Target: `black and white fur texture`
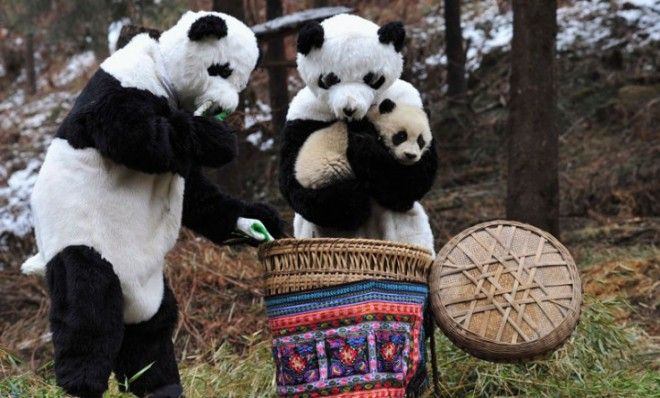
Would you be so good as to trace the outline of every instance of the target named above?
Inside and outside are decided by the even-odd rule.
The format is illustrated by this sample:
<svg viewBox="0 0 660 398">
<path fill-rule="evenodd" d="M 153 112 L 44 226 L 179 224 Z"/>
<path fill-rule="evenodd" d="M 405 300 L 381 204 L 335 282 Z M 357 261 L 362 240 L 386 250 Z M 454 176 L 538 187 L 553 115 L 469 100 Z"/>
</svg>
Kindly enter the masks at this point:
<svg viewBox="0 0 660 398">
<path fill-rule="evenodd" d="M 368 111 L 366 119 L 360 122 L 350 122 L 338 121 L 310 135 L 300 149 L 295 165 L 295 178 L 304 188 L 316 190 L 329 186 L 339 181 L 358 179 L 365 181 L 366 190 L 379 199 L 371 202 L 371 214 L 364 224 L 352 231 L 327 228 L 308 222 L 298 214 L 294 217 L 294 232 L 297 237 L 335 236 L 340 237 L 365 237 L 389 240 L 418 245 L 434 253 L 433 237 L 428 218 L 420 203 L 415 200 L 410 208 L 396 186 L 387 184 L 386 178 L 378 184 L 370 184 L 369 181 L 377 181 L 389 171 L 396 174 L 398 170 L 408 171 L 411 177 L 425 174 L 434 175 L 436 167 L 432 135 L 426 113 L 420 108 L 407 105 L 398 105 L 386 98 L 378 106 L 374 106 Z M 429 189 L 432 182 L 432 178 L 421 182 L 411 194 L 411 198 L 422 197 Z M 422 160 L 423 171 L 417 170 L 416 164 Z M 357 173 L 353 171 L 352 163 L 357 165 Z M 394 164 L 393 160 L 407 168 Z"/>
<path fill-rule="evenodd" d="M 281 236 L 281 222 L 276 212 L 266 205 L 246 203 L 223 194 L 201 174 L 201 167 L 218 167 L 230 161 L 236 153 L 236 134 L 224 123 L 191 113 L 198 105 L 211 100 L 215 109 L 233 109 L 258 59 L 258 48 L 252 31 L 237 19 L 221 13 L 188 12 L 170 29 L 155 38 L 141 33 L 103 62 L 80 95 L 49 148 L 31 198 L 38 252 L 22 266 L 25 273 L 46 273 L 51 302 L 50 320 L 55 350 L 55 370 L 58 384 L 71 394 L 83 397 L 102 397 L 112 370 L 121 382 L 152 364 L 136 382 L 129 384 L 129 390 L 139 396 L 174 397 L 182 394 L 172 340 L 172 332 L 177 320 L 177 305 L 163 275 L 164 257 L 174 244 L 182 224 L 220 245 L 235 228 L 239 216 L 260 219 L 274 236 Z"/>
<path fill-rule="evenodd" d="M 421 96 L 412 85 L 399 79 L 402 68 L 401 50 L 405 36 L 403 26 L 397 22 L 379 26 L 355 15 L 339 15 L 318 23 L 311 23 L 301 29 L 298 39 L 298 69 L 306 85 L 291 101 L 284 130 L 280 166 L 280 190 L 295 212 L 294 235 L 299 238 L 312 237 L 365 237 L 417 243 L 433 252 L 433 245 L 427 216 L 417 201 L 428 191 L 434 179 L 437 163 L 434 150 L 427 150 L 414 165 L 401 164 L 383 144 L 374 125 L 365 118 L 370 108 L 388 98 L 399 106 L 422 108 Z M 330 142 L 332 148 L 314 162 L 314 146 Z M 343 121 L 346 130 L 339 128 L 340 141 L 331 139 L 329 135 L 337 121 Z M 343 166 L 341 159 L 344 142 L 347 149 L 350 170 Z M 332 165 L 324 172 L 317 174 L 319 162 Z M 320 183 L 313 181 L 320 174 Z M 426 237 L 413 236 L 420 233 Z"/>
</svg>

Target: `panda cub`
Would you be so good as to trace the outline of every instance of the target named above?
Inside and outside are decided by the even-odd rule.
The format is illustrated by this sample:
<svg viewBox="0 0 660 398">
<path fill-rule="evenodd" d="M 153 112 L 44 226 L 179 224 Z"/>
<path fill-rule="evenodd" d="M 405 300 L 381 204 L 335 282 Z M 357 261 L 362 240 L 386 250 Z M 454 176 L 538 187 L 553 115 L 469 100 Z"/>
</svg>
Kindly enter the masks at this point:
<svg viewBox="0 0 660 398">
<path fill-rule="evenodd" d="M 432 140 L 432 134 L 426 113 L 418 107 L 402 104 L 397 106 L 391 99 L 384 99 L 378 107 L 372 107 L 366 117 L 374 124 L 379 136 L 379 141 L 385 145 L 397 161 L 404 165 L 410 166 L 419 161 L 425 152 L 429 150 Z"/>
<path fill-rule="evenodd" d="M 432 139 L 432 135 L 426 113 L 420 108 L 404 104 L 397 106 L 391 99 L 385 99 L 377 106 L 372 106 L 367 114 L 367 118 L 374 126 L 378 134 L 379 142 L 384 145 L 398 162 L 404 165 L 412 165 L 421 159 L 422 155 L 429 149 Z M 295 164 L 295 176 L 303 187 L 313 189 L 318 189 L 328 185 L 335 181 L 355 177 L 346 155 L 348 147 L 348 126 L 344 121 L 339 121 L 312 134 L 302 146 Z"/>
</svg>

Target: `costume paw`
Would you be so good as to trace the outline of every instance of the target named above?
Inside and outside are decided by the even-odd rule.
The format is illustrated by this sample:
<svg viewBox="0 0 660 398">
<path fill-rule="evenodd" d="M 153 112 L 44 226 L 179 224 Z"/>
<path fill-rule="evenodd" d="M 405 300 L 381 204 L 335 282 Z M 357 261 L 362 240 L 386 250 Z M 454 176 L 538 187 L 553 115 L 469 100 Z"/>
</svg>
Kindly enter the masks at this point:
<svg viewBox="0 0 660 398">
<path fill-rule="evenodd" d="M 262 242 L 266 242 L 274 240 L 272 236 L 261 221 L 255 219 L 239 217 L 237 221 L 236 228 L 243 233 L 256 240 Z"/>
<path fill-rule="evenodd" d="M 284 234 L 284 225 L 277 211 L 270 206 L 262 203 L 255 203 L 247 205 L 242 215 L 243 217 L 256 219 L 262 222 L 266 228 L 274 238 L 281 238 Z"/>
</svg>

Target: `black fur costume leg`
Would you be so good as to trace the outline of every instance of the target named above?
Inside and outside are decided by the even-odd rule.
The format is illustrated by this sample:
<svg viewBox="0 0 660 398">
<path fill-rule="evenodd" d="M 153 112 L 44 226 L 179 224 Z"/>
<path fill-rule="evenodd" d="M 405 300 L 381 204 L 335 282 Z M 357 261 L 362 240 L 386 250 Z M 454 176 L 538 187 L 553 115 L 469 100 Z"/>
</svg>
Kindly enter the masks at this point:
<svg viewBox="0 0 660 398">
<path fill-rule="evenodd" d="M 88 246 L 69 246 L 56 255 L 47 265 L 47 283 L 51 300 L 50 319 L 55 355 L 55 372 L 58 385 L 70 394 L 86 398 L 100 398 L 108 386 L 108 379 L 112 370 L 112 365 L 121 344 L 124 327 L 122 293 L 119 280 L 114 272 L 111 264 L 102 258 L 98 252 Z"/>
<path fill-rule="evenodd" d="M 157 398 L 176 398 L 181 395 L 180 380 L 172 340 L 172 334 L 177 321 L 177 307 L 176 300 L 166 281 L 164 295 L 158 312 L 149 320 L 135 324 L 126 324 L 124 336 L 120 351 L 117 358 L 114 370 L 120 385 L 151 364 L 150 368 L 128 386 L 129 391 L 141 397 L 146 396 Z"/>
</svg>

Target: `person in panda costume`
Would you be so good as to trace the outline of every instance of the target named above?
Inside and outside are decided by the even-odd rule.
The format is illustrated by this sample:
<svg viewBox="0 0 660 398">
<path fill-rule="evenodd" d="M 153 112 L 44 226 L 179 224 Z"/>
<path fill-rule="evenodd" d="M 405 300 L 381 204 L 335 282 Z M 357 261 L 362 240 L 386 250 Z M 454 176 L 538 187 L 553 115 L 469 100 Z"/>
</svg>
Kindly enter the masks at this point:
<svg viewBox="0 0 660 398">
<path fill-rule="evenodd" d="M 306 24 L 298 35 L 298 70 L 306 86 L 291 101 L 284 130 L 280 164 L 280 190 L 294 210 L 294 235 L 298 238 L 325 237 L 358 237 L 391 240 L 420 245 L 434 254 L 433 239 L 427 215 L 418 201 L 431 188 L 437 168 L 437 160 L 430 131 L 419 93 L 411 84 L 399 79 L 403 65 L 401 52 L 406 32 L 400 22 L 389 23 L 381 27 L 358 16 L 342 14 L 318 23 Z"/>
<path fill-rule="evenodd" d="M 177 321 L 177 304 L 163 273 L 165 254 L 174 246 L 181 224 L 221 245 L 237 228 L 258 240 L 282 236 L 282 224 L 276 212 L 267 205 L 248 203 L 226 196 L 202 175 L 200 167 L 220 167 L 236 155 L 236 136 L 228 125 L 211 117 L 193 115 L 193 111 L 203 106 L 212 113 L 232 111 L 238 104 L 238 93 L 245 87 L 259 55 L 255 37 L 249 28 L 230 15 L 208 12 L 186 12 L 175 26 L 159 35 L 140 34 L 103 62 L 81 93 L 50 146 L 31 197 L 38 253 L 23 265 L 24 272 L 45 272 L 51 303 L 50 315 L 57 383 L 69 393 L 80 397 L 102 397 L 112 371 L 121 383 L 144 370 L 142 375 L 128 385 L 128 390 L 138 396 L 179 397 L 182 393 L 171 335 Z"/>
</svg>

